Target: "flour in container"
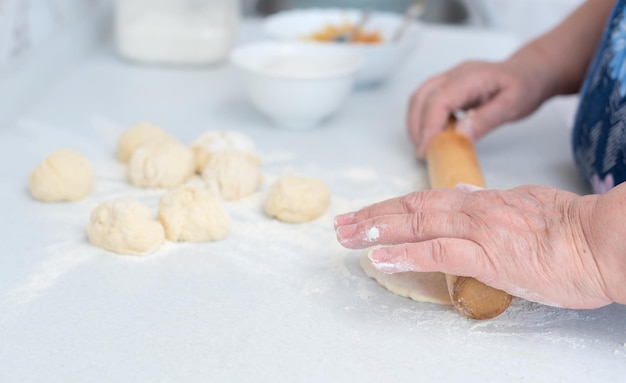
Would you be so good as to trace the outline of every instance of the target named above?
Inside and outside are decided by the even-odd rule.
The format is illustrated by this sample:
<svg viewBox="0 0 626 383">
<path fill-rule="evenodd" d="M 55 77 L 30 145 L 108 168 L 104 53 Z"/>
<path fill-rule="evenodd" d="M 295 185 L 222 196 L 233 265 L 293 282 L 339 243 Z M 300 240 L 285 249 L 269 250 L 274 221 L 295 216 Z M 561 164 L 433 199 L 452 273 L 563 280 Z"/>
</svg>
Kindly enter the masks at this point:
<svg viewBox="0 0 626 383">
<path fill-rule="evenodd" d="M 116 0 L 115 22 L 116 42 L 118 51 L 121 56 L 135 62 L 166 64 L 198 65 L 218 62 L 226 58 L 234 41 L 239 22 L 239 2 L 230 0 L 163 1 L 145 0 Z"/>
<path fill-rule="evenodd" d="M 332 74 L 333 72 L 337 72 L 337 67 L 326 63 L 316 61 L 302 57 L 281 57 L 264 63 L 262 68 L 267 72 L 271 74 L 298 75 L 309 75 Z"/>
</svg>

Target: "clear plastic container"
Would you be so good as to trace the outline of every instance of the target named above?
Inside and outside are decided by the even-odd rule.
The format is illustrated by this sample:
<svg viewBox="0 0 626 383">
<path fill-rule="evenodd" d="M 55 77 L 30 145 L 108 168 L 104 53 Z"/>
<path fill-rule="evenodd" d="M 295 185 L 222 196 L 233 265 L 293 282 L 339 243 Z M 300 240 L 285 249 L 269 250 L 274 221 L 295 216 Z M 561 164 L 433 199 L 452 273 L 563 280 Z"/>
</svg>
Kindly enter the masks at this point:
<svg viewBox="0 0 626 383">
<path fill-rule="evenodd" d="M 240 21 L 240 7 L 239 0 L 116 0 L 115 19 L 115 35 L 117 50 L 121 57 L 134 62 L 153 64 L 176 65 L 207 65 L 221 62 L 227 57 L 234 43 Z"/>
</svg>

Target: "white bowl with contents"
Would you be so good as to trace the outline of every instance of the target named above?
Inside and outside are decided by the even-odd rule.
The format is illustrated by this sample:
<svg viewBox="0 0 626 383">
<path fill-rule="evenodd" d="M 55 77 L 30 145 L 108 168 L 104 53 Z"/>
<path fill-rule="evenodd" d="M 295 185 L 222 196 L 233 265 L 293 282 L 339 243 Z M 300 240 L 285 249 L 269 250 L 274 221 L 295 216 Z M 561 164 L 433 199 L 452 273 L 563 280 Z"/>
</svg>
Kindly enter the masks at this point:
<svg viewBox="0 0 626 383">
<path fill-rule="evenodd" d="M 383 82 L 391 76 L 415 49 L 419 35 L 419 22 L 411 22 L 398 40 L 393 39 L 396 33 L 402 27 L 404 20 L 404 15 L 391 12 L 372 11 L 360 35 L 353 42 L 338 42 L 333 39 L 337 33 L 344 32 L 358 24 L 363 11 L 355 9 L 329 8 L 310 8 L 289 10 L 277 13 L 266 18 L 264 22 L 264 31 L 272 38 L 285 41 L 305 41 L 318 44 L 329 45 L 341 45 L 360 53 L 363 59 L 363 67 L 357 78 L 358 83 L 369 85 Z"/>
<path fill-rule="evenodd" d="M 245 44 L 235 48 L 231 54 L 231 61 L 239 71 L 252 104 L 261 112 L 281 127 L 293 129 L 302 129 L 313 128 L 336 112 L 344 103 L 352 91 L 357 73 L 361 65 L 361 58 L 358 52 L 336 46 L 289 42 L 270 41 Z"/>
</svg>

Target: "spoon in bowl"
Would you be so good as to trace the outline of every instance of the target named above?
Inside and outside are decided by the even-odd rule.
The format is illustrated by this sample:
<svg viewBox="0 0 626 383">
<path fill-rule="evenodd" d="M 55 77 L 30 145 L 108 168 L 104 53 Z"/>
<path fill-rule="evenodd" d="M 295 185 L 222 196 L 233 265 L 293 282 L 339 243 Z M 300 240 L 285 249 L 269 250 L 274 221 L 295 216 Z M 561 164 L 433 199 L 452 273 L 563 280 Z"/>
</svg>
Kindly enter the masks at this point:
<svg viewBox="0 0 626 383">
<path fill-rule="evenodd" d="M 415 19 L 424 13 L 425 8 L 424 1 L 417 1 L 408 7 L 405 13 L 403 22 L 393 35 L 391 41 L 396 42 L 400 40 L 406 32 L 408 28 Z"/>
</svg>

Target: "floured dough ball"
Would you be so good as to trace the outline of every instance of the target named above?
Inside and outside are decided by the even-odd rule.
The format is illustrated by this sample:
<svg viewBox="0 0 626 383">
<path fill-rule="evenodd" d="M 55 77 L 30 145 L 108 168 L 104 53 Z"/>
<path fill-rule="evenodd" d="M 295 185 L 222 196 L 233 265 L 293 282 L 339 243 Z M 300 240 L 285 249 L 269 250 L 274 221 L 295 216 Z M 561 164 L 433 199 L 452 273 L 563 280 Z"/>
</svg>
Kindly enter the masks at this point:
<svg viewBox="0 0 626 383">
<path fill-rule="evenodd" d="M 147 188 L 167 188 L 177 186 L 183 183 L 191 177 L 194 173 L 194 162 L 192 150 L 176 141 L 169 139 L 159 140 L 150 141 L 137 148 L 132 156 L 128 166 L 128 176 L 131 183 L 136 186 Z"/>
<path fill-rule="evenodd" d="M 210 155 L 209 161 L 203 170 L 202 175 L 203 179 L 209 184 L 217 185 L 216 186 L 224 200 L 237 200 L 252 194 L 258 189 L 262 182 L 262 173 L 260 164 L 260 160 L 256 155 L 234 151 L 220 151 Z"/>
<path fill-rule="evenodd" d="M 311 178 L 292 175 L 288 175 L 280 178 L 273 184 L 266 198 L 265 205 L 265 211 L 267 215 L 274 217 L 282 221 L 294 223 L 301 223 L 311 221 L 320 217 L 324 214 L 328 207 L 330 202 L 330 190 L 322 181 L 316 178 Z"/>
<path fill-rule="evenodd" d="M 124 163 L 128 163 L 136 149 L 147 142 L 155 140 L 168 139 L 176 140 L 174 138 L 165 132 L 159 127 L 147 122 L 141 122 L 129 128 L 121 134 L 118 140 L 117 151 L 117 156 L 120 161 Z"/>
<path fill-rule="evenodd" d="M 200 136 L 191 146 L 194 153 L 196 164 L 196 170 L 200 175 L 208 162 L 211 154 L 221 151 L 234 151 L 242 153 L 255 153 L 255 145 L 252 139 L 248 136 L 242 133 L 235 131 L 210 131 Z"/>
<path fill-rule="evenodd" d="M 220 197 L 206 189 L 189 186 L 182 186 L 171 190 L 162 197 L 159 204 L 159 220 L 164 225 L 166 238 L 172 241 L 187 241 L 200 242 L 223 239 L 230 231 L 230 220 L 222 205 Z"/>
<path fill-rule="evenodd" d="M 87 235 L 90 242 L 94 245 L 116 253 L 135 255 L 150 253 L 162 245 L 165 239 L 163 227 L 153 216 L 147 206 L 134 199 L 128 198 L 121 198 L 100 204 L 92 211 L 90 221 L 87 228 Z"/>
<path fill-rule="evenodd" d="M 49 202 L 70 201 L 80 200 L 89 194 L 93 188 L 95 181 L 95 175 L 92 167 L 89 161 L 80 153 L 74 150 L 68 149 L 62 149 L 52 153 L 46 158 L 38 166 L 31 174 L 29 178 L 29 188 L 32 195 L 36 199 Z"/>
</svg>

